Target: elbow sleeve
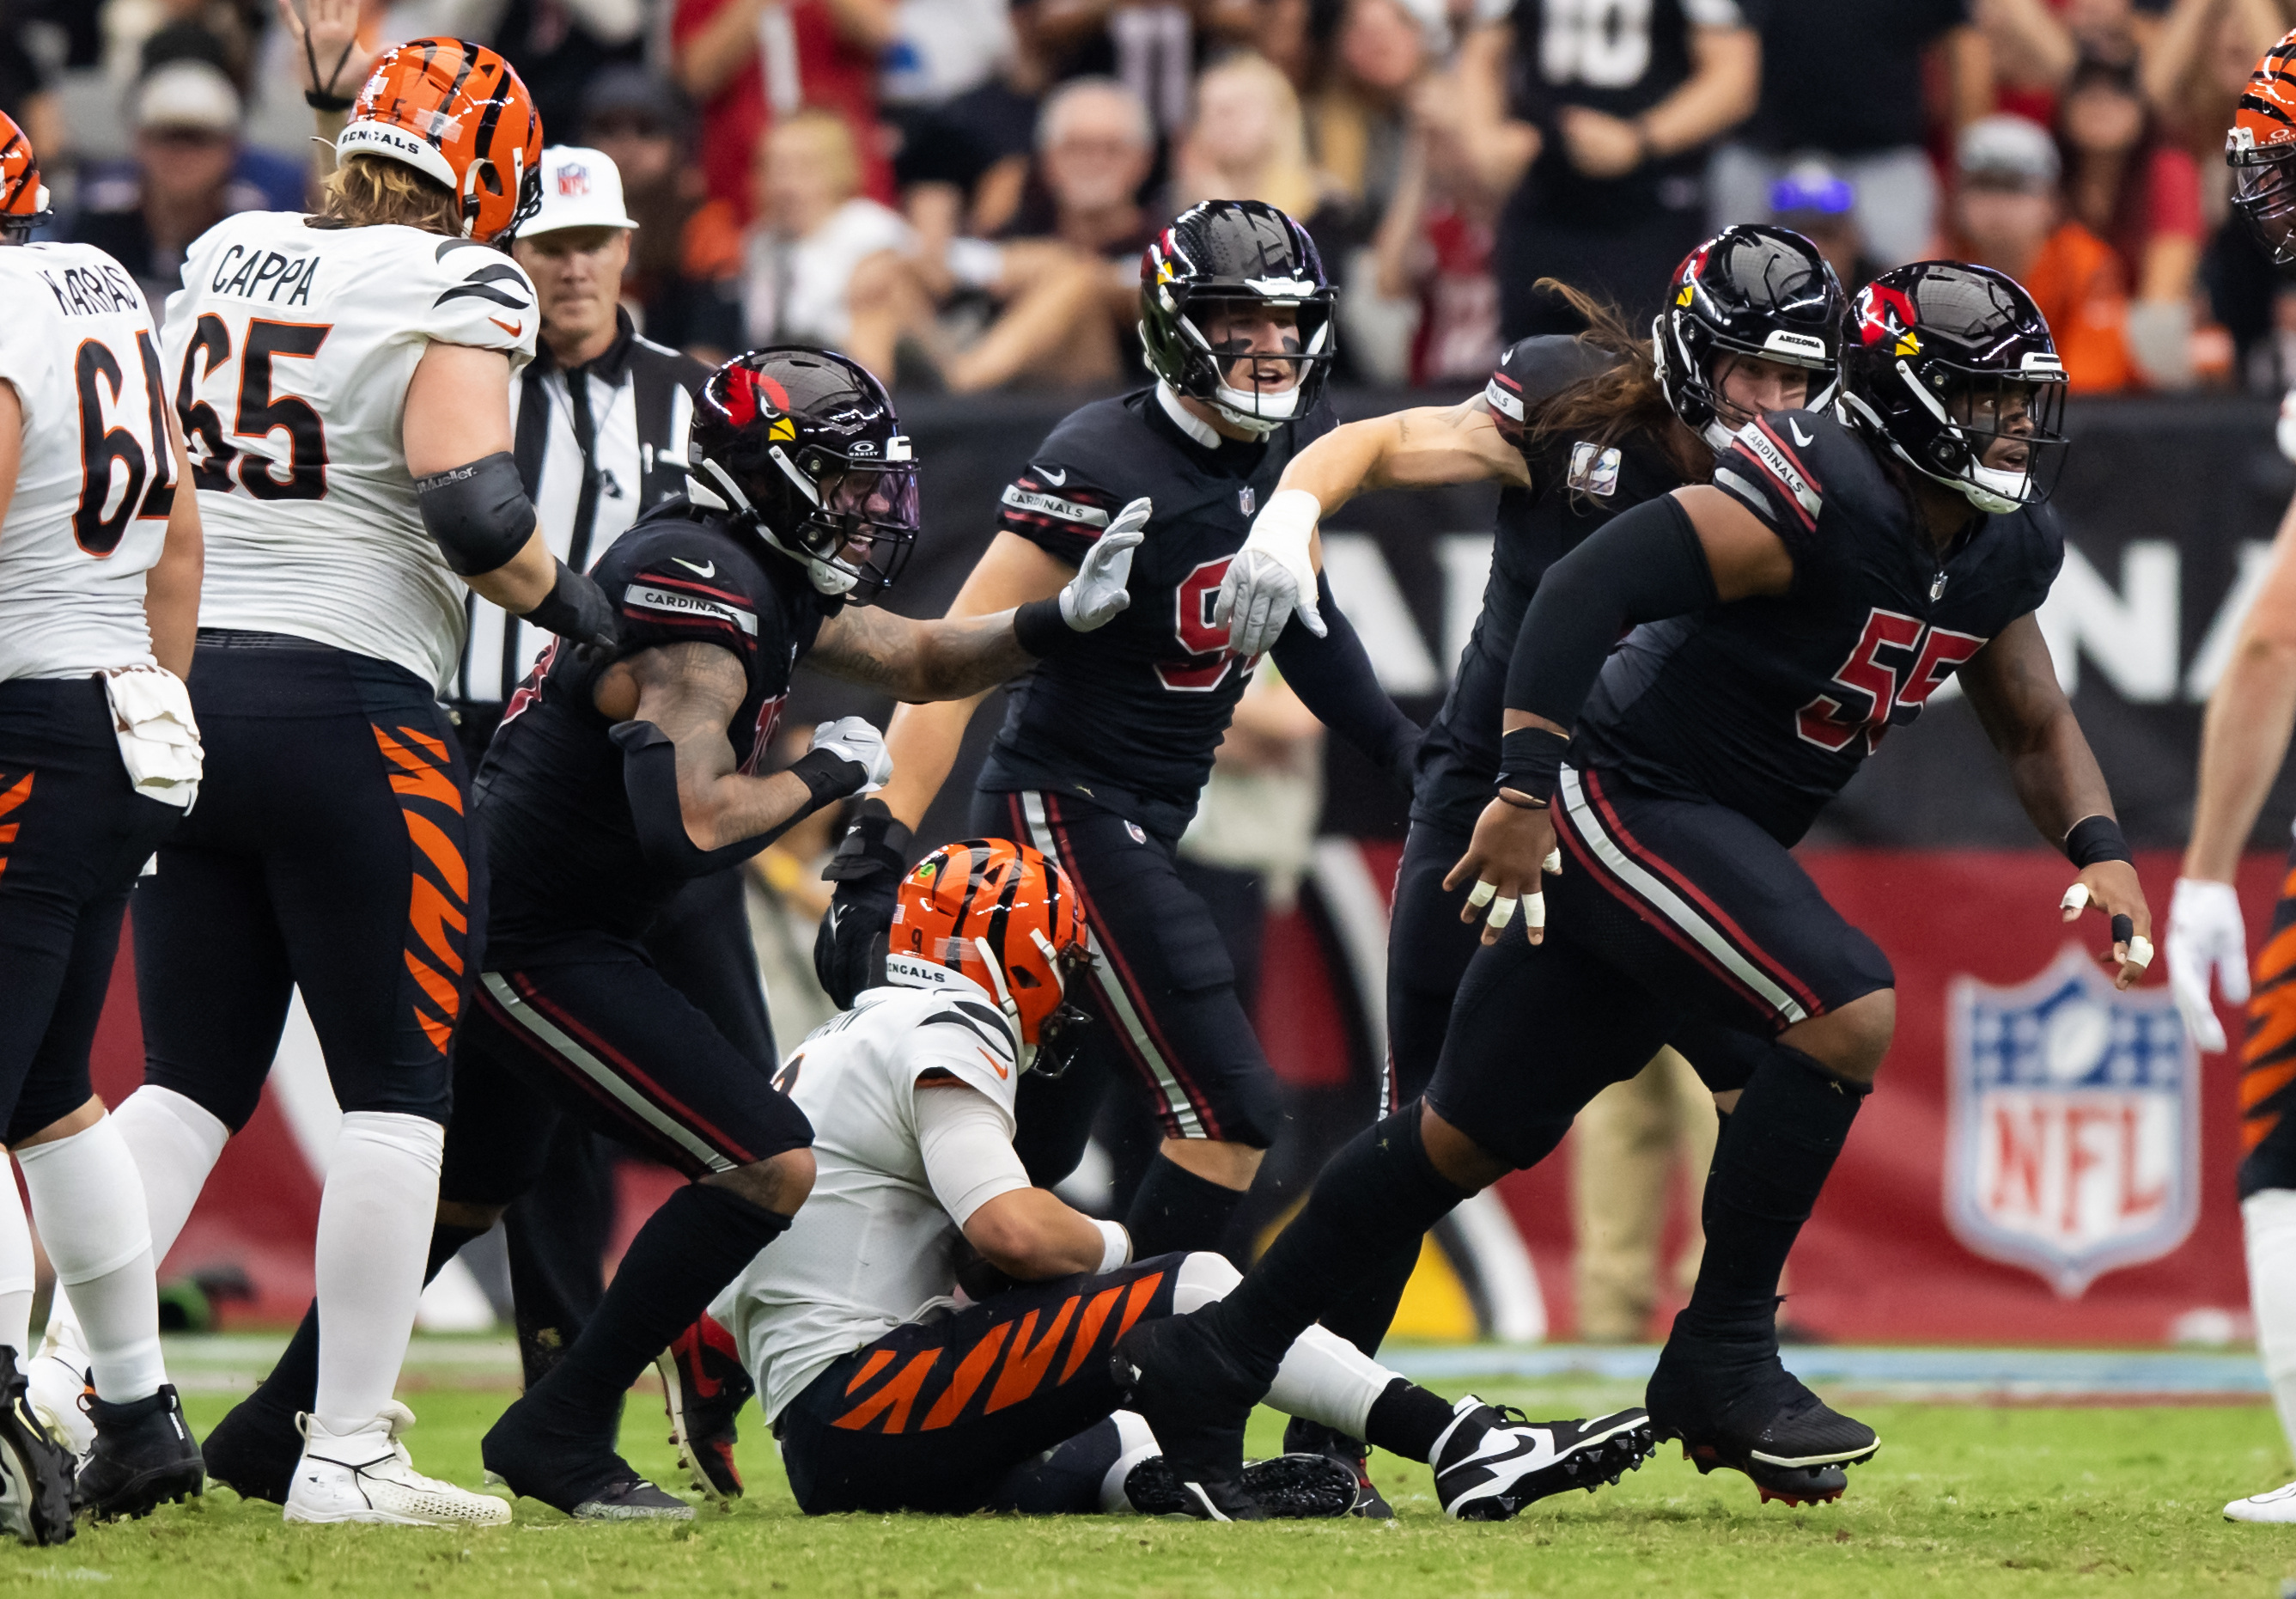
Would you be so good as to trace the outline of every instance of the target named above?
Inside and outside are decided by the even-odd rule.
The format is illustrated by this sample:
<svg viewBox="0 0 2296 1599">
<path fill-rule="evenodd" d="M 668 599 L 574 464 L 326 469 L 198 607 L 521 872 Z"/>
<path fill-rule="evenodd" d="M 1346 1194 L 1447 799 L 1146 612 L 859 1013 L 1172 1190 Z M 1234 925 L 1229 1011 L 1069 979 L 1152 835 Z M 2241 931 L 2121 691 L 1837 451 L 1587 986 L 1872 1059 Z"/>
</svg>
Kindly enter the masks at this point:
<svg viewBox="0 0 2296 1599">
<path fill-rule="evenodd" d="M 654 723 L 633 720 L 614 725 L 609 735 L 622 751 L 624 784 L 639 845 L 649 866 L 680 878 L 699 878 L 741 861 L 762 850 L 789 825 L 728 845 L 706 851 L 695 844 L 686 828 L 678 790 L 674 743 Z"/>
<path fill-rule="evenodd" d="M 537 515 L 509 452 L 497 451 L 477 460 L 414 481 L 417 506 L 427 531 L 439 545 L 450 569 L 464 577 L 492 572 L 511 562 L 536 531 Z"/>
<path fill-rule="evenodd" d="M 1506 708 L 1533 713 L 1565 728 L 1573 727 L 1611 648 L 1635 625 L 1704 609 L 1718 599 L 1710 568 L 1689 515 L 1674 495 L 1665 495 L 1624 511 L 1546 572 L 1522 621 L 1510 661 L 1505 696 Z"/>
</svg>

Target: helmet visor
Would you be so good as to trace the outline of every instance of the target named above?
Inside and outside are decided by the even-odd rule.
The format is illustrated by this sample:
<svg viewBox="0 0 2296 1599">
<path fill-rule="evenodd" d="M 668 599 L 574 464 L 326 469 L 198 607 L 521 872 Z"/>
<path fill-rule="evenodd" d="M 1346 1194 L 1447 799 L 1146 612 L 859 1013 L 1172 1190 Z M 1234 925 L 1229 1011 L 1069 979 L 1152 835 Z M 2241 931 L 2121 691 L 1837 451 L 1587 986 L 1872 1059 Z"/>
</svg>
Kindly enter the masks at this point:
<svg viewBox="0 0 2296 1599">
<path fill-rule="evenodd" d="M 916 470 L 913 464 L 851 466 L 820 481 L 820 504 L 798 530 L 798 539 L 811 556 L 855 579 L 848 598 L 864 603 L 893 583 L 908 558 L 920 522 Z"/>
<path fill-rule="evenodd" d="M 2232 206 L 2243 218 L 2251 233 L 2276 267 L 2296 266 L 2296 158 L 2234 165 Z"/>
</svg>

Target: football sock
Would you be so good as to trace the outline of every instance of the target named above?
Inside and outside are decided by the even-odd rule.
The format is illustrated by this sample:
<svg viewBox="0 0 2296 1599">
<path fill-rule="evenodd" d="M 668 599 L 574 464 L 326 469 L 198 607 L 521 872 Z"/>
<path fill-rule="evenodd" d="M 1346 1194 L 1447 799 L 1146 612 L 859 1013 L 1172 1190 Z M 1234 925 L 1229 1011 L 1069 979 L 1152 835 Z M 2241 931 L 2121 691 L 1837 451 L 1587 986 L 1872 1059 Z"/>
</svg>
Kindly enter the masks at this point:
<svg viewBox="0 0 2296 1599">
<path fill-rule="evenodd" d="M 2296 1190 L 2268 1189 L 2249 1195 L 2241 1204 L 2251 1305 L 2259 1356 L 2271 1387 L 2281 1422 L 2292 1450 L 2296 1450 Z"/>
<path fill-rule="evenodd" d="M 1300 1333 L 1380 1265 L 1418 1238 L 1468 1196 L 1438 1173 L 1426 1154 L 1419 1132 L 1420 1101 L 1415 1101 L 1350 1141 L 1324 1166 L 1305 1206 L 1234 1290 L 1207 1313 L 1233 1348 L 1272 1375 Z"/>
<path fill-rule="evenodd" d="M 1370 1408 L 1365 1433 L 1359 1434 L 1377 1447 L 1421 1462 L 1429 1462 L 1438 1438 L 1455 1419 L 1454 1406 L 1442 1397 L 1400 1377 L 1394 1377 Z"/>
<path fill-rule="evenodd" d="M 308 1309 L 287 1346 L 256 1392 L 255 1397 L 293 1412 L 309 1411 L 315 1405 L 318 1370 L 319 1329 L 316 1301 Z M 482 1234 L 481 1231 L 435 1223 L 422 1282 L 426 1287 L 464 1245 Z"/>
<path fill-rule="evenodd" d="M 544 1170 L 535 1187 L 509 1207 L 503 1218 L 514 1322 L 525 1385 L 533 1389 L 576 1340 L 604 1292 L 603 1256 L 611 1235 L 616 1205 L 612 1173 L 599 1150 L 601 1141 L 582 1125 L 563 1119 L 551 1142 Z"/>
<path fill-rule="evenodd" d="M 1283 1357 L 1264 1402 L 1284 1414 L 1322 1424 L 1353 1438 L 1365 1438 L 1368 1417 L 1380 1396 L 1398 1379 L 1395 1374 L 1322 1326 L 1306 1327 Z M 1187 1315 L 1234 1290 L 1241 1277 L 1224 1257 L 1198 1250 L 1185 1257 L 1174 1281 L 1173 1314 Z"/>
<path fill-rule="evenodd" d="M 1125 1222 L 1133 1244 L 1132 1257 L 1137 1260 L 1173 1252 L 1220 1249 L 1225 1232 L 1246 1191 L 1229 1188 L 1193 1174 L 1160 1153 L 1152 1158 L 1136 1191 Z"/>
<path fill-rule="evenodd" d="M 0 1196 L 0 1344 L 15 1352 L 20 1371 L 29 1354 L 29 1317 L 36 1290 L 35 1256 L 29 1225 L 12 1181 L 5 1194 Z"/>
<path fill-rule="evenodd" d="M 445 1128 L 429 1118 L 402 1112 L 347 1112 L 324 1183 L 316 1241 L 316 1306 L 320 1332 L 312 1413 L 330 1432 L 341 1437 L 369 1426 L 391 1397 L 413 1328 L 437 1206 Z"/>
<path fill-rule="evenodd" d="M 1138 1416 L 1120 1411 L 1096 1422 L 1048 1451 L 1034 1455 L 1005 1474 L 984 1507 L 991 1512 L 1039 1515 L 1126 1512 L 1129 1507 L 1122 1493 L 1123 1477 L 1139 1459 L 1156 1453 L 1156 1445 Z M 1125 1436 L 1119 1422 L 1128 1417 L 1137 1438 L 1145 1439 L 1145 1448 L 1131 1459 L 1125 1458 Z M 1106 1498 L 1112 1482 L 1114 1504 Z"/>
<path fill-rule="evenodd" d="M 578 1428 L 588 1422 L 611 1450 L 622 1398 L 640 1373 L 707 1308 L 722 1289 L 790 1225 L 791 1218 L 755 1204 L 726 1186 L 694 1182 L 673 1192 L 640 1229 L 583 1333 L 543 1381 L 529 1391 L 529 1398 Z"/>
<path fill-rule="evenodd" d="M 1399 1246 L 1368 1273 L 1359 1286 L 1346 1294 L 1320 1317 L 1321 1324 L 1368 1356 L 1376 1356 L 1395 1316 L 1423 1251 L 1423 1240 L 1413 1240 Z"/>
<path fill-rule="evenodd" d="M 1750 1080 L 1718 1142 L 1702 1206 L 1707 1242 L 1696 1286 L 1676 1326 L 1686 1337 L 1710 1339 L 1775 1339 L 1775 1293 L 1789 1253 L 1825 1182 L 1868 1088 L 1836 1077 L 1808 1055 L 1777 1043 Z"/>
<path fill-rule="evenodd" d="M 167 1380 L 160 1345 L 153 1248 L 145 1200 L 134 1155 L 108 1115 L 77 1134 L 17 1149 L 17 1160 L 59 1284 L 74 1298 L 96 1395 L 108 1403 L 122 1404 L 151 1397 Z"/>
</svg>

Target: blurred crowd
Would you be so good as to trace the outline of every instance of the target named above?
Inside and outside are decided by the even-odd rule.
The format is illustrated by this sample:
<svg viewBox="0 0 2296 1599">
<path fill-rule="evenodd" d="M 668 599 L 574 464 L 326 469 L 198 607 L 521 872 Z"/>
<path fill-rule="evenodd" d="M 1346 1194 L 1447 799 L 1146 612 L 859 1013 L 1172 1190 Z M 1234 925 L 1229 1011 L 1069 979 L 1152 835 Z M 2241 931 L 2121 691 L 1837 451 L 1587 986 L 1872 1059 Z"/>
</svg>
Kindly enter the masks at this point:
<svg viewBox="0 0 2296 1599">
<path fill-rule="evenodd" d="M 1139 370 L 1134 304 L 1139 250 L 1165 218 L 1200 197 L 1259 198 L 1305 220 L 1343 292 L 1342 381 L 1423 385 L 1480 382 L 1506 340 L 1571 326 L 1570 309 L 1536 285 L 1557 276 L 1646 316 L 1667 272 L 1702 235 L 1730 221 L 1775 220 L 1816 238 L 1850 286 L 1897 262 L 1944 253 L 2001 267 L 2030 287 L 2057 332 L 2078 393 L 2234 387 L 2276 393 L 2296 377 L 2296 301 L 2226 218 L 2223 129 L 2254 59 L 2296 21 L 2296 0 L 365 0 L 360 60 L 399 39 L 441 32 L 491 42 L 514 62 L 540 103 L 548 142 L 594 148 L 618 166 L 634 233 L 624 295 L 648 337 L 706 357 L 780 340 L 836 344 L 906 392 L 1116 385 Z M 232 211 L 300 207 L 312 169 L 300 54 L 267 0 L 0 0 L 0 103 L 29 130 L 59 202 L 58 234 L 104 246 L 163 298 L 192 239 Z"/>
</svg>

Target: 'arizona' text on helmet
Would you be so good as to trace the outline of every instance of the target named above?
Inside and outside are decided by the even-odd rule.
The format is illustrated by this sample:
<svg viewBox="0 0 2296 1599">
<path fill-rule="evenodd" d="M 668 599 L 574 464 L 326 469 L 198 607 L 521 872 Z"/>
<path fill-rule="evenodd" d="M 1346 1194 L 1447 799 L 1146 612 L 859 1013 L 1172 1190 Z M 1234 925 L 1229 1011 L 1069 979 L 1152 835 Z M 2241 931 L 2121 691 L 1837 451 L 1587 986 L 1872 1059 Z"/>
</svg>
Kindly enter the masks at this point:
<svg viewBox="0 0 2296 1599">
<path fill-rule="evenodd" d="M 1814 243 L 1791 230 L 1762 226 L 1734 226 L 1698 248 L 1678 267 L 1669 284 L 1666 305 L 1652 322 L 1652 350 L 1658 381 L 1675 414 L 1718 452 L 1748 418 L 1726 407 L 1716 367 L 1724 354 L 1748 356 L 1809 370 L 1809 391 L 1803 408 L 1815 410 L 1830 405 L 1838 379 L 1843 293 L 1830 266 Z"/>
<path fill-rule="evenodd" d="M 2060 429 L 2066 376 L 2045 319 L 2027 292 L 2007 275 L 1983 266 L 1942 261 L 1915 263 L 1884 273 L 1854 296 L 1843 352 L 1843 411 L 1915 470 L 1962 493 L 1980 510 L 1998 514 L 2045 501 L 2062 466 L 2067 442 Z"/>
<path fill-rule="evenodd" d="M 2267 50 L 2255 69 L 2237 103 L 2234 123 L 2227 134 L 2226 157 L 2234 172 L 2233 206 L 2276 267 L 2296 266 L 2296 31 L 2291 31 Z"/>
<path fill-rule="evenodd" d="M 49 191 L 42 181 L 32 146 L 20 125 L 4 111 L 0 111 L 0 243 L 25 243 L 32 231 L 53 217 Z"/>
<path fill-rule="evenodd" d="M 906 875 L 899 887 L 885 962 L 886 981 L 894 985 L 943 989 L 958 981 L 976 989 L 1002 1010 L 1019 1041 L 1023 1068 L 1057 1077 L 1070 1061 L 1091 1018 L 1076 1002 L 1081 978 L 1093 967 L 1081 903 L 1062 869 L 1030 845 L 991 838 L 953 843 L 932 852 Z"/>
<path fill-rule="evenodd" d="M 728 512 L 747 522 L 771 548 L 804 565 L 816 591 L 865 604 L 893 582 L 909 556 L 919 523 L 915 465 L 889 397 L 873 375 L 844 356 L 809 347 L 773 347 L 736 356 L 712 373 L 696 400 L 688 442 L 688 497 L 697 505 Z"/>
<path fill-rule="evenodd" d="M 1141 267 L 1141 335 L 1149 368 L 1177 393 L 1208 404 L 1235 427 L 1261 435 L 1312 409 L 1322 392 L 1336 348 L 1335 293 L 1307 231 L 1281 210 L 1257 201 L 1206 201 L 1186 210 L 1144 251 Z M 1215 346 L 1205 328 L 1212 312 L 1240 304 L 1293 311 L 1298 334 L 1282 353 L 1259 353 L 1255 359 L 1289 366 L 1293 381 L 1280 390 L 1235 387 L 1229 380 L 1243 354 L 1238 341 L 1224 338 Z"/>
<path fill-rule="evenodd" d="M 339 159 L 367 154 L 402 162 L 447 188 L 458 200 L 464 235 L 486 243 L 511 233 L 540 205 L 541 121 L 527 88 L 505 59 L 486 46 L 452 38 L 420 38 L 398 46 L 379 60 L 358 95 L 335 147 Z"/>
</svg>

